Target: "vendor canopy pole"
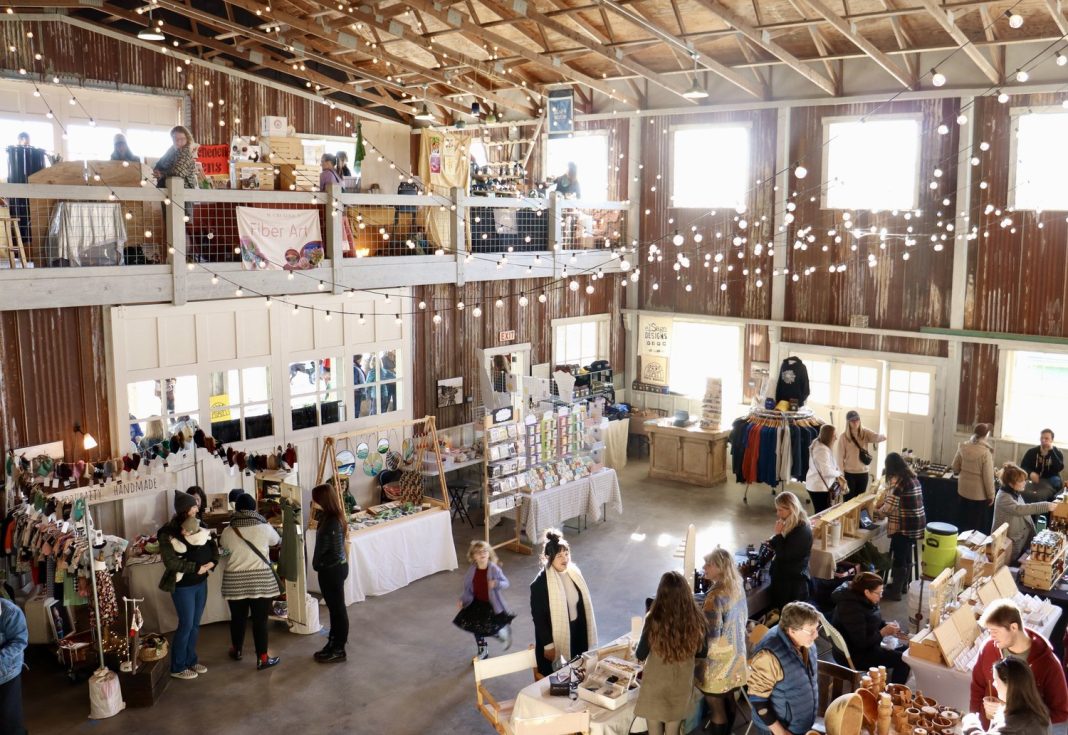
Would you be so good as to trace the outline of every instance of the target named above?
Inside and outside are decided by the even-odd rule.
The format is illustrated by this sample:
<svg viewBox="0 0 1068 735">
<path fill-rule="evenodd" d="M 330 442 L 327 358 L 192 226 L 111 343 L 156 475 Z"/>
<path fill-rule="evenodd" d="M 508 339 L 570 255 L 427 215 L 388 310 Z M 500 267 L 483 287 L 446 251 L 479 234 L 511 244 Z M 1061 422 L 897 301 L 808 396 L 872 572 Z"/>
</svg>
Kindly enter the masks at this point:
<svg viewBox="0 0 1068 735">
<path fill-rule="evenodd" d="M 418 437 L 423 441 L 429 440 L 430 444 L 426 449 L 433 452 L 437 469 L 437 480 L 441 494 L 440 500 L 431 496 L 425 497 L 425 501 L 446 510 L 450 509 L 450 499 L 445 478 L 445 473 L 436 431 L 436 417 L 429 415 L 419 419 L 410 419 L 366 429 L 350 431 L 330 436 L 325 439 L 317 474 L 316 485 L 324 483 L 327 467 L 331 468 L 331 482 L 344 508 L 341 486 L 337 471 L 337 442 L 385 433 L 399 429 L 403 431 L 410 430 L 413 437 Z"/>
</svg>

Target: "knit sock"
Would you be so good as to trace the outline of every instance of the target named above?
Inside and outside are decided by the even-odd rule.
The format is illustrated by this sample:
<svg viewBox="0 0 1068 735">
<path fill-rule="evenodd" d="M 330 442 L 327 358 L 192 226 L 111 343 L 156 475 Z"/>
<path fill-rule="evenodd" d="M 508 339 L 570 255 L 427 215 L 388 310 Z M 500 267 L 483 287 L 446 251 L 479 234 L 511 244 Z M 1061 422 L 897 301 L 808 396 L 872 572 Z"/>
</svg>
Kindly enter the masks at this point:
<svg viewBox="0 0 1068 735">
<path fill-rule="evenodd" d="M 262 663 L 266 663 L 268 658 L 268 654 L 264 653 L 259 655 L 259 661 Z"/>
</svg>

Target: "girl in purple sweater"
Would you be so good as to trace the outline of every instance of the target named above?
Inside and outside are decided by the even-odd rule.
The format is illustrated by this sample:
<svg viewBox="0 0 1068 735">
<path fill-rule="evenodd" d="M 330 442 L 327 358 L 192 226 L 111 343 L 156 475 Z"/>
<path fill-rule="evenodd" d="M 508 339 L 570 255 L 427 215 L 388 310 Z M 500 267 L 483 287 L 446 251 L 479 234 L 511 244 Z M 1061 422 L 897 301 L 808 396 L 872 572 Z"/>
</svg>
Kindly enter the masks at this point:
<svg viewBox="0 0 1068 735">
<path fill-rule="evenodd" d="M 501 592 L 510 585 L 499 565 L 499 561 L 492 547 L 484 541 L 471 541 L 467 556 L 471 565 L 465 576 L 463 590 L 459 603 L 460 610 L 453 621 L 456 626 L 474 635 L 477 645 L 477 659 L 488 658 L 487 636 L 493 635 L 502 643 L 505 651 L 511 646 L 510 623 L 515 616 L 504 604 Z"/>
</svg>

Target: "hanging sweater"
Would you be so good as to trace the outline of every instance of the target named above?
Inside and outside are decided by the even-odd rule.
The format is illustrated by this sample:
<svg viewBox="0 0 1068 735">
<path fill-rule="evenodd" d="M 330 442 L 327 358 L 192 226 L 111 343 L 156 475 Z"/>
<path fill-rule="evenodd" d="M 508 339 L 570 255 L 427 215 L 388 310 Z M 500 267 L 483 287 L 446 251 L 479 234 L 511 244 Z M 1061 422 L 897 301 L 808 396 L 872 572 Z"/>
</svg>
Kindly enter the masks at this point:
<svg viewBox="0 0 1068 735">
<path fill-rule="evenodd" d="M 807 368 L 798 357 L 788 357 L 781 363 L 776 391 L 776 402 L 795 399 L 799 405 L 804 405 L 810 394 L 809 380 Z"/>
</svg>

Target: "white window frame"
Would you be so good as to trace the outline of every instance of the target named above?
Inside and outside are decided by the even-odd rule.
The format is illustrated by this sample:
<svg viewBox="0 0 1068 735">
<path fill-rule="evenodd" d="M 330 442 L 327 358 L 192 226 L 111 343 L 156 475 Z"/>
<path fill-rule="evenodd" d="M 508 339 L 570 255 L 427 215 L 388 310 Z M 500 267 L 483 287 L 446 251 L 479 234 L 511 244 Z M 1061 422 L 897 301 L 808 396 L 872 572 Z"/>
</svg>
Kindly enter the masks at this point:
<svg viewBox="0 0 1068 735">
<path fill-rule="evenodd" d="M 359 386 L 363 390 L 374 390 L 374 412 L 362 415 L 357 419 L 351 418 L 347 421 L 357 421 L 395 415 L 404 410 L 406 395 L 405 389 L 409 379 L 405 374 L 404 353 L 412 348 L 405 343 L 396 341 L 371 344 L 361 350 L 353 350 L 349 352 L 346 364 L 351 374 L 355 354 L 367 355 L 394 352 L 398 353 L 395 369 L 396 373 L 394 378 L 389 380 L 369 380 Z M 390 412 L 381 412 L 381 387 L 389 384 L 395 385 L 395 406 Z M 357 385 L 351 385 L 348 391 L 348 400 L 354 402 Z M 363 367 L 366 375 L 370 376 L 370 368 L 366 363 Z M 348 415 L 354 416 L 354 405 Z"/>
<path fill-rule="evenodd" d="M 590 130 L 588 131 L 575 131 L 570 137 L 574 139 L 595 137 L 604 139 L 606 157 L 605 164 L 605 173 L 606 181 L 604 202 L 609 200 L 609 191 L 612 185 L 611 178 L 614 166 L 608 130 Z M 555 177 L 562 175 L 565 171 L 554 171 L 550 169 L 549 146 L 552 142 L 546 134 L 544 141 L 543 152 L 543 170 L 549 175 Z M 598 197 L 594 196 L 587 192 L 586 187 L 582 187 L 582 200 L 601 201 Z M 583 179 L 583 166 L 578 167 L 578 178 L 581 186 Z M 489 156 L 489 145 L 486 149 L 487 159 Z M 497 141 L 490 141 L 491 145 Z"/>
<path fill-rule="evenodd" d="M 585 316 L 555 319 L 551 320 L 552 338 L 552 366 L 564 364 L 564 356 L 557 353 L 558 329 L 578 324 L 595 323 L 597 333 L 597 355 L 594 360 L 610 360 L 611 350 L 610 340 L 611 336 L 610 324 L 611 320 L 611 314 L 606 313 Z"/>
<path fill-rule="evenodd" d="M 350 420 L 351 398 L 345 396 L 352 378 L 346 379 L 345 371 L 338 371 L 337 362 L 351 370 L 351 359 L 345 362 L 345 348 L 322 348 L 309 352 L 286 355 L 282 379 L 285 391 L 285 400 L 286 414 L 285 425 L 288 430 L 299 435 L 306 431 L 317 432 L 325 427 L 329 430 L 347 424 Z M 320 387 L 317 382 L 310 393 L 294 394 L 291 389 L 291 366 L 296 363 L 315 363 L 318 371 L 321 362 L 327 359 L 331 360 L 331 371 L 334 382 L 333 387 Z M 294 399 L 310 399 L 314 401 L 316 422 L 311 426 L 295 428 L 293 424 Z M 345 414 L 333 422 L 322 423 L 321 410 L 327 393 L 337 393 L 336 400 L 341 401 Z"/>
<path fill-rule="evenodd" d="M 1029 344 L 1026 349 L 1018 349 L 1004 348 L 999 350 L 999 382 L 997 394 L 995 425 L 995 435 L 999 438 L 1031 446 L 1035 445 L 1039 432 L 1043 428 L 1052 428 L 1059 437 L 1061 433 L 1056 424 L 1055 417 L 1026 436 L 1021 436 L 1011 433 L 1012 426 L 1006 426 L 1005 415 L 1010 409 L 1012 383 L 1014 378 L 1016 353 L 1043 354 L 1068 359 L 1068 353 L 1063 349 L 1043 349 L 1039 346 Z"/>
<path fill-rule="evenodd" d="M 923 113 L 890 113 L 870 116 L 857 115 L 829 116 L 822 119 L 821 140 L 822 138 L 821 168 L 824 178 L 828 178 L 831 147 L 831 139 L 830 135 L 831 125 L 839 123 L 859 123 L 863 121 L 910 120 L 918 123 L 916 157 L 914 163 L 914 196 L 910 206 L 882 207 L 881 211 L 896 209 L 902 211 L 913 210 L 919 207 L 921 192 L 923 137 Z M 829 187 L 826 183 L 821 189 L 821 208 L 825 210 L 845 211 L 859 209 L 855 206 L 833 207 L 828 203 L 828 193 Z"/>
<path fill-rule="evenodd" d="M 1008 183 L 1009 191 L 1009 199 L 1008 206 L 1010 210 L 1027 211 L 1068 211 L 1068 196 L 1066 196 L 1066 203 L 1062 208 L 1054 210 L 1041 210 L 1019 206 L 1016 199 L 1017 189 L 1018 161 L 1018 148 L 1019 122 L 1022 117 L 1030 115 L 1056 114 L 1068 116 L 1068 111 L 1062 106 L 1025 107 L 1014 107 L 1010 109 L 1010 134 Z"/>
<path fill-rule="evenodd" d="M 747 121 L 735 122 L 699 123 L 671 125 L 668 130 L 669 140 L 668 152 L 670 164 L 669 169 L 670 179 L 665 182 L 660 180 L 659 185 L 669 187 L 669 209 L 733 209 L 737 206 L 748 204 L 744 199 L 748 198 L 745 193 L 749 190 L 753 169 L 752 163 L 753 153 L 752 122 Z M 743 186 L 743 202 L 723 202 L 688 206 L 680 205 L 675 202 L 675 195 L 676 173 L 675 168 L 676 133 L 680 131 L 703 129 L 741 128 L 745 130 L 749 149 L 749 153 Z"/>
<path fill-rule="evenodd" d="M 731 403 L 726 396 L 722 401 L 722 409 L 724 418 L 739 405 L 744 402 L 745 380 L 745 325 L 734 321 L 724 321 L 701 318 L 695 315 L 684 314 L 673 317 L 672 345 L 676 340 L 674 328 L 679 322 L 717 327 L 728 327 L 737 329 L 738 333 L 738 389 L 737 393 L 738 403 Z M 669 387 L 672 392 L 694 401 L 700 402 L 704 396 L 704 388 L 697 394 L 690 394 L 679 392 L 679 386 L 670 385 L 670 380 L 672 365 L 677 359 L 673 347 L 669 359 L 668 373 L 669 377 Z"/>
<path fill-rule="evenodd" d="M 202 373 L 197 370 L 191 370 L 181 366 L 177 366 L 172 369 L 163 371 L 156 370 L 149 373 L 131 374 L 124 387 L 124 398 L 127 409 L 127 419 L 121 422 L 127 432 L 121 435 L 124 442 L 129 442 L 129 428 L 133 423 L 144 424 L 156 420 L 162 420 L 165 436 L 169 436 L 173 425 L 181 415 L 190 415 L 199 427 L 203 428 L 204 420 L 202 388 L 204 383 Z M 157 415 L 129 418 L 133 412 L 129 399 L 129 386 L 143 382 L 159 382 L 161 391 L 160 400 L 161 412 Z M 187 411 L 169 411 L 165 404 L 165 385 L 167 380 L 192 377 L 197 383 L 197 404 L 194 409 Z"/>
<path fill-rule="evenodd" d="M 224 407 L 220 406 L 217 410 L 239 410 L 240 441 L 258 441 L 277 435 L 279 418 L 275 412 L 275 380 L 272 374 L 275 370 L 271 362 L 253 358 L 219 367 L 209 364 L 207 371 L 201 371 L 201 378 L 203 387 L 200 391 L 201 405 L 207 405 L 208 420 L 202 423 L 202 427 L 209 435 L 213 435 L 211 415 L 213 409 L 211 405 L 211 384 L 213 374 L 236 371 L 241 399 L 238 403 L 232 402 Z M 272 429 L 270 434 L 249 438 L 246 433 L 247 408 L 259 406 L 267 406 L 267 415 L 271 415 Z M 252 368 L 263 368 L 267 371 L 268 383 L 268 398 L 264 400 L 248 400 L 244 371 Z"/>
</svg>

